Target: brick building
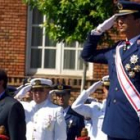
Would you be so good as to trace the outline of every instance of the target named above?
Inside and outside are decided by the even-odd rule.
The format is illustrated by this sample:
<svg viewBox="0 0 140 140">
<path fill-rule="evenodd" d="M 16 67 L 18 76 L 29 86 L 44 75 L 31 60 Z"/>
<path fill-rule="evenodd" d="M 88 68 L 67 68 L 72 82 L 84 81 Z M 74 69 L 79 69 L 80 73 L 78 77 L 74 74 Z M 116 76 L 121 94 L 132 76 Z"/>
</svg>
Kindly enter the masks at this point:
<svg viewBox="0 0 140 140">
<path fill-rule="evenodd" d="M 17 86 L 21 83 L 23 78 L 28 76 L 37 77 L 44 77 L 52 79 L 54 83 L 61 82 L 72 85 L 75 90 L 79 90 L 81 83 L 81 78 L 83 74 L 83 68 L 82 61 L 79 57 L 80 52 L 82 49 L 82 45 L 78 44 L 77 42 L 72 44 L 57 43 L 52 41 L 44 34 L 45 30 L 44 28 L 40 28 L 41 24 L 45 18 L 35 9 L 32 12 L 26 5 L 22 3 L 22 0 L 0 0 L 0 44 L 1 42 L 0 49 L 0 67 L 6 70 L 8 74 L 9 78 L 9 84 L 12 85 Z M 100 78 L 108 73 L 107 65 L 94 64 L 90 63 L 88 66 L 86 82 L 86 86 L 89 86 L 91 82 Z M 116 36 L 112 36 L 113 39 L 117 40 L 120 39 Z M 138 2 L 140 0 L 134 0 Z"/>
</svg>

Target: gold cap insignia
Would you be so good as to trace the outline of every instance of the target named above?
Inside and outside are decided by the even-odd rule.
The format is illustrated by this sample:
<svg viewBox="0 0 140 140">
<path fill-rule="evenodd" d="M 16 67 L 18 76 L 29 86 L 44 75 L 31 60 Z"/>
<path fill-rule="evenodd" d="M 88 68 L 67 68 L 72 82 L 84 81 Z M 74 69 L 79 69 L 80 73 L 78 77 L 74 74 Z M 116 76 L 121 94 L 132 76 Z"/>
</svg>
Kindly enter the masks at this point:
<svg viewBox="0 0 140 140">
<path fill-rule="evenodd" d="M 31 78 L 30 76 L 27 80 L 28 84 L 29 82 L 30 84 Z"/>
<path fill-rule="evenodd" d="M 117 6 L 119 10 L 122 10 L 123 9 L 123 5 L 121 3 L 117 3 Z"/>
<path fill-rule="evenodd" d="M 63 86 L 62 85 L 58 85 L 58 89 L 61 90 L 63 89 Z"/>
<path fill-rule="evenodd" d="M 36 80 L 35 83 L 35 85 L 41 85 L 41 81 L 40 80 Z"/>
</svg>

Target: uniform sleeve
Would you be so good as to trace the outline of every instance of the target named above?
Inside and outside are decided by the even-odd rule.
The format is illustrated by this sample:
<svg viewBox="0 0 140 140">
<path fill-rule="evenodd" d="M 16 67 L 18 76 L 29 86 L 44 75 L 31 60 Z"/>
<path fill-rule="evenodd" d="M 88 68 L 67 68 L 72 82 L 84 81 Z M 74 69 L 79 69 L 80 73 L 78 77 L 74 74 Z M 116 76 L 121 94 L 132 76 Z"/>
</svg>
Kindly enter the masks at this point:
<svg viewBox="0 0 140 140">
<path fill-rule="evenodd" d="M 84 127 L 85 127 L 85 123 L 84 118 L 83 116 L 80 116 L 78 120 L 78 122 L 77 135 L 76 134 L 77 137 L 81 136 L 81 132 Z"/>
<path fill-rule="evenodd" d="M 92 112 L 92 108 L 88 105 L 86 105 L 84 104 L 87 99 L 89 95 L 89 93 L 84 90 L 83 92 L 82 90 L 82 92 L 75 101 L 72 105 L 72 109 L 79 114 L 81 114 L 83 116 L 87 117 L 91 117 Z"/>
<path fill-rule="evenodd" d="M 26 128 L 25 117 L 24 110 L 22 106 L 19 102 L 17 102 L 13 105 L 12 106 L 9 112 L 8 119 L 8 125 L 10 140 L 26 140 L 25 133 L 26 135 Z"/>
<path fill-rule="evenodd" d="M 89 34 L 86 41 L 84 45 L 84 47 L 81 53 L 81 56 L 85 61 L 90 62 L 101 63 L 106 64 L 108 63 L 107 59 L 106 54 L 111 48 L 107 49 L 102 49 L 98 50 L 97 47 L 98 44 L 100 40 L 101 36 L 102 35 L 91 35 L 91 33 L 89 33 Z"/>
<path fill-rule="evenodd" d="M 66 128 L 66 124 L 63 113 L 62 112 L 62 108 L 57 112 L 56 119 L 55 127 L 54 134 L 54 140 L 66 140 L 67 139 Z"/>
</svg>

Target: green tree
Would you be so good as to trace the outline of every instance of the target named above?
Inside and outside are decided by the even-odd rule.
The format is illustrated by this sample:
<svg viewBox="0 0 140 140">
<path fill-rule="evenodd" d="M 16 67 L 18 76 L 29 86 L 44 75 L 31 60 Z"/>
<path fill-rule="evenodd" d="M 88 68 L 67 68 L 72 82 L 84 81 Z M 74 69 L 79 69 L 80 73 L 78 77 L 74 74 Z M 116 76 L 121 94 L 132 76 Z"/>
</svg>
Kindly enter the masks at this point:
<svg viewBox="0 0 140 140">
<path fill-rule="evenodd" d="M 46 31 L 50 38 L 56 41 L 65 41 L 67 42 L 78 41 L 82 43 L 86 38 L 87 34 L 90 30 L 95 28 L 99 23 L 101 23 L 107 18 L 112 15 L 113 7 L 113 0 L 23 0 L 26 4 L 30 5 L 31 9 L 36 7 L 40 12 L 41 10 L 42 14 L 46 16 L 46 20 L 44 24 Z"/>
<path fill-rule="evenodd" d="M 93 29 L 100 23 L 101 23 L 106 19 L 112 15 L 113 11 L 113 0 L 22 0 L 32 8 L 30 9 L 37 8 L 44 15 L 46 16 L 46 20 L 44 24 L 47 33 L 49 37 L 55 41 L 59 42 L 61 41 L 68 42 L 72 42 L 77 41 L 81 43 L 85 41 L 88 32 Z M 84 64 L 82 81 L 81 88 L 82 91 L 85 86 L 85 81 L 86 77 L 87 65 L 86 63 L 82 63 Z M 106 33 L 103 40 L 108 42 L 110 41 L 109 36 L 110 35 Z"/>
</svg>

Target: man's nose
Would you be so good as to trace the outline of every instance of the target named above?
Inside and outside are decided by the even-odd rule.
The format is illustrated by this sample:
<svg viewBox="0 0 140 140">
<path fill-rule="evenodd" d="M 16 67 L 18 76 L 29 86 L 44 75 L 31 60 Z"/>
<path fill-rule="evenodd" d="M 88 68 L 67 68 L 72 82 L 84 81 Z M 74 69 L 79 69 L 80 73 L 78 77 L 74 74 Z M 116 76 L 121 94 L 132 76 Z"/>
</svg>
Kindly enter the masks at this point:
<svg viewBox="0 0 140 140">
<path fill-rule="evenodd" d="M 123 23 L 123 21 L 122 20 L 118 20 L 117 23 L 118 25 L 122 25 Z"/>
<path fill-rule="evenodd" d="M 59 96 L 60 99 L 63 99 L 63 96 Z"/>
</svg>

